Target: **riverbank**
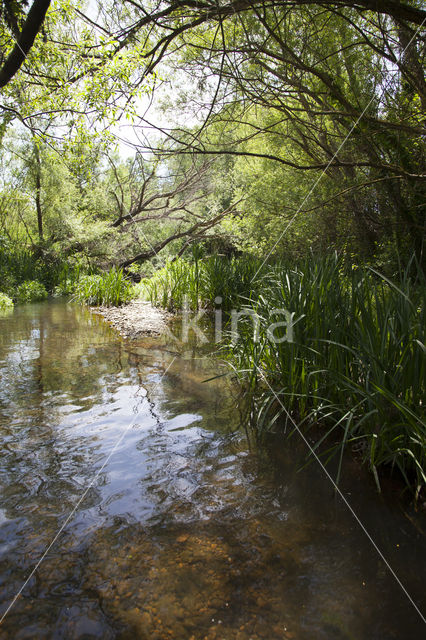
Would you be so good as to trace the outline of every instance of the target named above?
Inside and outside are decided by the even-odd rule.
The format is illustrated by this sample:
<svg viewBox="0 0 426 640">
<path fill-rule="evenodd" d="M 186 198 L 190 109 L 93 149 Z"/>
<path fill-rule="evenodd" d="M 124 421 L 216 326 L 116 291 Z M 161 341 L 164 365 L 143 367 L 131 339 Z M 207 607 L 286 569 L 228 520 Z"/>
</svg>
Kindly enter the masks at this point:
<svg viewBox="0 0 426 640">
<path fill-rule="evenodd" d="M 171 315 L 164 311 L 152 306 L 150 302 L 139 300 L 134 300 L 127 304 L 119 307 L 91 307 L 92 312 L 103 316 L 107 322 L 125 338 L 132 339 L 145 335 L 159 335 L 164 332 L 167 326 L 167 318 Z"/>
<path fill-rule="evenodd" d="M 317 445 L 330 435 L 335 441 L 334 451 L 340 458 L 344 448 L 355 443 L 372 472 L 380 490 L 380 472 L 398 471 L 417 499 L 424 500 L 426 481 L 426 426 L 424 421 L 425 337 L 426 282 L 421 266 L 413 261 L 392 280 L 368 265 L 348 268 L 344 258 L 333 253 L 322 257 L 312 256 L 295 264 L 283 260 L 268 264 L 247 256 L 229 259 L 213 256 L 193 262 L 182 260 L 167 265 L 144 282 L 144 289 L 153 305 L 160 304 L 174 311 L 186 306 L 195 312 L 199 308 L 215 308 L 215 317 L 237 310 L 234 321 L 238 319 L 237 339 L 231 342 L 228 354 L 233 368 L 247 394 L 253 428 L 259 436 L 276 429 L 279 415 L 300 425 L 319 424 L 323 430 Z"/>
</svg>

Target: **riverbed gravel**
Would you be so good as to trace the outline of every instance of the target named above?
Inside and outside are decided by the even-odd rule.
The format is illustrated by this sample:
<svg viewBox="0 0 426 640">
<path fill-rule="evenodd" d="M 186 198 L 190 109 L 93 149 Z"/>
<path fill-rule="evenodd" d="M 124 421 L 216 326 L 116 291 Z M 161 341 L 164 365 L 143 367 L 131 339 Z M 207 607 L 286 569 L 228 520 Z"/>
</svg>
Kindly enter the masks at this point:
<svg viewBox="0 0 426 640">
<path fill-rule="evenodd" d="M 163 333 L 167 326 L 167 319 L 170 314 L 164 311 L 154 307 L 149 302 L 141 300 L 133 300 L 129 304 L 118 307 L 91 307 L 92 312 L 102 315 L 110 325 L 111 325 L 124 337 L 128 339 L 133 339 L 145 335 L 159 335 Z"/>
</svg>

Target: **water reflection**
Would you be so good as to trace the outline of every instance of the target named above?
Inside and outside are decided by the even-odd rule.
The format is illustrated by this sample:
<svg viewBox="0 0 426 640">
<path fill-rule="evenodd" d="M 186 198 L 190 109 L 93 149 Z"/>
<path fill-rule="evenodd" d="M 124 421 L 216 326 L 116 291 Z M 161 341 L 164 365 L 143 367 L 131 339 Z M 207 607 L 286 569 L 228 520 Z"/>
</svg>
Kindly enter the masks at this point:
<svg viewBox="0 0 426 640">
<path fill-rule="evenodd" d="M 273 448 L 273 452 L 251 452 L 237 427 L 238 417 L 230 387 L 222 377 L 206 384 L 219 365 L 195 352 L 182 351 L 160 339 L 146 339 L 130 344 L 123 343 L 99 317 L 62 302 L 16 308 L 13 316 L 0 318 L 0 425 L 2 440 L 0 529 L 2 590 L 1 603 L 3 612 L 73 508 L 79 507 L 0 628 L 1 638 L 107 638 L 244 640 L 289 638 L 312 639 L 408 639 L 421 637 L 422 622 L 350 514 L 333 495 L 328 482 L 314 464 L 300 472 L 304 451 L 302 442 Z M 368 479 L 349 463 L 344 487 L 359 514 L 420 607 L 424 605 L 424 519 L 412 511 L 407 519 L 395 501 L 388 503 L 377 496 Z"/>
</svg>

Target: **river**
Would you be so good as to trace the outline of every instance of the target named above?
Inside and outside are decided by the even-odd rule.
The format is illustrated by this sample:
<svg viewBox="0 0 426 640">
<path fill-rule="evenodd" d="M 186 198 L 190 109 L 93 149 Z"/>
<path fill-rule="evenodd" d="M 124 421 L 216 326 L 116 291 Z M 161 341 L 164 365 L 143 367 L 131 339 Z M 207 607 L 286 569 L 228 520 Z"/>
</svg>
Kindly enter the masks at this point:
<svg viewBox="0 0 426 640">
<path fill-rule="evenodd" d="M 305 467 L 305 445 L 296 438 L 259 451 L 240 428 L 234 390 L 227 376 L 204 382 L 222 371 L 217 360 L 208 356 L 206 347 L 179 346 L 165 338 L 148 338 L 126 343 L 101 318 L 75 305 L 55 301 L 18 307 L 9 315 L 0 317 L 0 396 L 1 464 L 0 543 L 1 615 L 0 638 L 10 639 L 80 639 L 205 640 L 348 640 L 419 639 L 426 629 L 414 605 L 426 612 L 425 517 L 397 497 L 392 484 L 379 496 L 370 477 L 351 457 L 347 461 L 341 488 L 369 534 L 409 594 L 409 599 L 365 532 L 315 462 Z"/>
</svg>

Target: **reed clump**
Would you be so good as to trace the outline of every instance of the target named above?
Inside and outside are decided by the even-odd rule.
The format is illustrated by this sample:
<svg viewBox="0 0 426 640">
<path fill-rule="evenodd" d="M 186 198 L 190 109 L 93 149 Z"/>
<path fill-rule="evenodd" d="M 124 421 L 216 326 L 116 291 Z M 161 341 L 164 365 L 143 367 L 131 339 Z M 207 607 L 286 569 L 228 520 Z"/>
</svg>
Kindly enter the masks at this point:
<svg viewBox="0 0 426 640">
<path fill-rule="evenodd" d="M 256 284 L 260 282 L 260 275 L 266 269 L 260 260 L 249 256 L 228 258 L 216 255 L 191 261 L 179 259 L 168 263 L 151 277 L 142 281 L 138 286 L 139 293 L 150 301 L 153 305 L 162 307 L 172 312 L 181 309 L 186 305 L 190 310 L 195 311 L 201 308 L 214 308 L 216 299 L 221 298 L 219 303 L 224 311 L 229 311 L 236 305 L 241 306 L 241 302 L 250 300 L 255 294 Z"/>
<path fill-rule="evenodd" d="M 218 256 L 193 261 L 175 260 L 138 286 L 153 303 L 172 310 L 181 309 L 185 300 L 190 309 L 213 308 L 218 297 L 229 323 L 223 347 L 245 393 L 251 425 L 259 436 L 279 428 L 308 430 L 312 425 L 319 425 L 321 435 L 314 446 L 315 450 L 339 455 L 338 478 L 340 474 L 344 448 L 351 446 L 360 452 L 372 471 L 379 487 L 379 470 L 385 467 L 397 469 L 410 487 L 418 494 L 426 482 L 425 365 L 426 361 L 425 332 L 426 323 L 425 310 L 426 283 L 423 272 L 413 259 L 397 278 L 389 279 L 368 265 L 351 267 L 335 254 L 320 258 L 310 256 L 295 266 L 284 261 L 265 265 L 249 257 L 228 259 Z M 231 309 L 247 312 L 238 321 L 237 340 L 230 328 Z M 258 319 L 257 332 L 253 330 L 253 316 Z"/>
<path fill-rule="evenodd" d="M 417 268 L 413 278 L 413 263 L 401 274 L 396 284 L 371 268 L 355 268 L 349 273 L 336 255 L 319 260 L 311 257 L 296 268 L 277 264 L 263 278 L 262 293 L 251 307 L 260 317 L 258 340 L 254 339 L 252 325 L 249 320 L 242 324 L 238 340 L 229 355 L 234 368 L 250 399 L 250 412 L 254 418 L 254 427 L 259 434 L 275 429 L 283 420 L 292 427 L 307 429 L 314 424 L 323 426 L 323 434 L 313 447 L 322 451 L 329 446 L 329 454 L 339 454 L 338 478 L 341 470 L 343 450 L 349 444 L 361 451 L 379 485 L 379 467 L 397 468 L 407 483 L 418 494 L 426 482 L 425 359 L 425 309 L 426 283 L 421 269 Z M 287 309 L 291 314 L 291 340 L 287 339 L 290 327 L 278 327 L 271 333 L 271 323 L 277 322 L 276 309 Z"/>
<path fill-rule="evenodd" d="M 39 247 L 30 247 L 12 242 L 5 238 L 0 236 L 0 278 L 2 291 L 17 302 L 29 302 L 42 299 L 47 296 L 42 291 L 59 295 L 71 293 L 75 286 L 81 267 L 68 264 L 66 260 L 51 252 L 44 251 Z"/>
<path fill-rule="evenodd" d="M 134 296 L 133 285 L 125 276 L 122 269 L 111 268 L 109 271 L 102 274 L 88 275 L 80 277 L 76 285 L 74 299 L 80 302 L 95 306 L 103 306 L 107 307 L 114 306 L 120 306 L 130 301 Z"/>
</svg>

